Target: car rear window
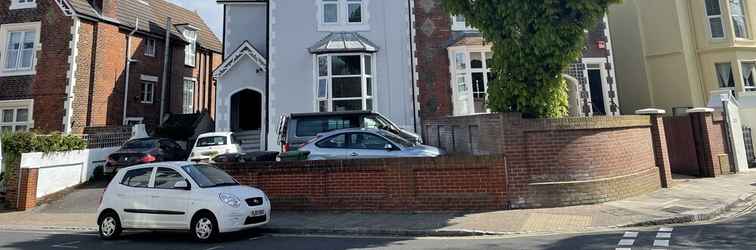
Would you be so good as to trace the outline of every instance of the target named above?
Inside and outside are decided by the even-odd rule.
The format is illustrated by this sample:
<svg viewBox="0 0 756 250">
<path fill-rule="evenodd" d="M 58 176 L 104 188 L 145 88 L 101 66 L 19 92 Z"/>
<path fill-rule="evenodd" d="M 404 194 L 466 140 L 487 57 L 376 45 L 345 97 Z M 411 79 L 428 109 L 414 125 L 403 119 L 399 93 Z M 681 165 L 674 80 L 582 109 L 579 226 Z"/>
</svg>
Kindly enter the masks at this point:
<svg viewBox="0 0 756 250">
<path fill-rule="evenodd" d="M 203 147 L 218 146 L 225 145 L 229 142 L 227 142 L 227 137 L 223 136 L 216 136 L 212 137 L 206 137 L 198 139 L 197 143 L 197 147 Z"/>
<path fill-rule="evenodd" d="M 140 188 L 144 188 L 148 187 L 153 168 L 149 167 L 150 168 L 142 168 L 130 170 L 124 174 L 121 184 L 126 186 Z"/>
<path fill-rule="evenodd" d="M 350 128 L 356 128 L 360 126 L 359 117 L 356 116 L 352 117 L 324 117 L 302 118 L 298 119 L 297 124 L 296 137 L 307 137 L 314 136 L 318 134 L 335 130 Z"/>
<path fill-rule="evenodd" d="M 152 139 L 150 140 L 140 140 L 130 141 L 125 144 L 122 148 L 127 149 L 136 149 L 153 148 L 157 147 L 158 140 L 156 139 Z"/>
</svg>

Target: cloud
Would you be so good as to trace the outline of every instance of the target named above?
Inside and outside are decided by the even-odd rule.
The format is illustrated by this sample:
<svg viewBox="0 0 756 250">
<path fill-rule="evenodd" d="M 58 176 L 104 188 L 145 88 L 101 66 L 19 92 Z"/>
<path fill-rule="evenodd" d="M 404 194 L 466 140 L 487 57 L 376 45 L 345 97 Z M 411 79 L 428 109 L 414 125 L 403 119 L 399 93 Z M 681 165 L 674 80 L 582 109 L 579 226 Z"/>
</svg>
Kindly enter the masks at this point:
<svg viewBox="0 0 756 250">
<path fill-rule="evenodd" d="M 215 0 L 168 0 L 170 1 L 192 11 L 197 11 L 200 15 L 210 27 L 217 37 L 222 37 L 222 32 L 223 10 L 222 5 L 218 4 Z"/>
</svg>

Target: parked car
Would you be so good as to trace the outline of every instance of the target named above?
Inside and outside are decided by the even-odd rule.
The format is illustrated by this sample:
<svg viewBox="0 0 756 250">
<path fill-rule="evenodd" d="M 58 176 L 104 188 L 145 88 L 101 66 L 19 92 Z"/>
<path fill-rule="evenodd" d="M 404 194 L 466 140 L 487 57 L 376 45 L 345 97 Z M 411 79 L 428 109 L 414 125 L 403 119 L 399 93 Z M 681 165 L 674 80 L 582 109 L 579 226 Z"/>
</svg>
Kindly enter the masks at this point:
<svg viewBox="0 0 756 250">
<path fill-rule="evenodd" d="M 232 163 L 258 162 L 275 162 L 279 152 L 251 152 L 249 153 L 237 153 L 225 154 L 219 155 L 213 158 L 213 163 L 227 164 Z"/>
<path fill-rule="evenodd" d="M 234 138 L 232 132 L 216 132 L 214 133 L 207 133 L 200 135 L 197 139 L 189 157 L 189 161 L 198 162 L 209 162 L 218 155 L 225 154 L 236 154 L 241 153 L 241 147 Z"/>
<path fill-rule="evenodd" d="M 183 161 L 187 159 L 187 153 L 180 145 L 171 139 L 157 138 L 142 138 L 128 141 L 118 150 L 108 156 L 107 161 L 102 172 L 107 175 L 112 175 L 120 168 L 149 163 L 169 161 Z"/>
<path fill-rule="evenodd" d="M 270 202 L 266 194 L 258 189 L 241 185 L 232 177 L 225 172 L 212 166 L 187 162 L 171 162 L 134 166 L 120 170 L 106 188 L 97 211 L 99 232 L 102 239 L 109 240 L 117 238 L 123 230 L 130 229 L 155 230 L 178 230 L 191 232 L 193 238 L 199 241 L 212 241 L 222 233 L 239 231 L 267 224 L 270 220 Z"/>
<path fill-rule="evenodd" d="M 369 128 L 385 130 L 398 135 L 410 142 L 416 144 L 422 144 L 422 140 L 420 136 L 414 133 L 401 128 L 380 114 L 372 111 L 351 111 L 347 112 L 328 112 L 312 113 L 286 114 L 281 116 L 278 130 L 279 142 L 282 147 L 282 152 L 293 151 L 298 149 L 318 134 L 341 129 L 354 128 Z"/>
<path fill-rule="evenodd" d="M 320 135 L 299 149 L 310 152 L 308 160 L 349 159 L 374 158 L 424 157 L 438 157 L 446 153 L 437 148 L 413 143 L 395 134 L 379 129 L 361 129 L 346 129 L 329 132 Z"/>
</svg>

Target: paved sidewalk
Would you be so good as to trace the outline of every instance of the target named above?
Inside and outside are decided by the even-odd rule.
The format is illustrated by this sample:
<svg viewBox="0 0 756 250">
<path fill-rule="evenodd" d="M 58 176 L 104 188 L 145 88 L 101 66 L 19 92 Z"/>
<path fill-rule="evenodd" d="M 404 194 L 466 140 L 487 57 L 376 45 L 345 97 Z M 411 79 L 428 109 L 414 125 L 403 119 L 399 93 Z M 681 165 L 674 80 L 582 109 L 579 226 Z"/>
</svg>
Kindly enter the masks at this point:
<svg viewBox="0 0 756 250">
<path fill-rule="evenodd" d="M 627 226 L 637 226 L 692 222 L 706 220 L 719 216 L 732 206 L 756 199 L 756 171 L 741 174 L 709 179 L 676 179 L 674 188 L 661 190 L 654 193 L 625 200 L 596 205 L 561 208 L 517 210 L 477 213 L 324 213 L 273 212 L 273 222 L 264 230 L 278 233 L 351 234 L 417 236 L 454 236 L 499 235 L 539 233 L 568 233 L 601 230 Z M 71 205 L 53 203 L 31 211 L 6 213 L 0 214 L 0 229 L 46 229 L 95 230 L 95 215 L 89 210 L 79 213 L 67 207 Z"/>
</svg>

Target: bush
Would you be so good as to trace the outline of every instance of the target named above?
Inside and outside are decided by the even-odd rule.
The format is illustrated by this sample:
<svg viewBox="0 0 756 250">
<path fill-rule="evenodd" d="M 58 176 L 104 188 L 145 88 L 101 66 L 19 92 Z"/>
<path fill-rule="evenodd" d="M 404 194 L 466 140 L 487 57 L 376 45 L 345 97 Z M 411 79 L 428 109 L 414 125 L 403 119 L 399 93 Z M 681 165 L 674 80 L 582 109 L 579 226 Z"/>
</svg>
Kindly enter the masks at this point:
<svg viewBox="0 0 756 250">
<path fill-rule="evenodd" d="M 49 153 L 56 152 L 61 152 L 86 149 L 87 145 L 86 141 L 79 137 L 57 133 L 46 135 L 40 135 L 30 132 L 7 133 L 7 132 L 0 134 L 0 140 L 2 140 L 3 165 L 5 169 L 5 177 L 11 175 L 20 162 L 22 154 L 26 153 L 37 152 Z"/>
</svg>

